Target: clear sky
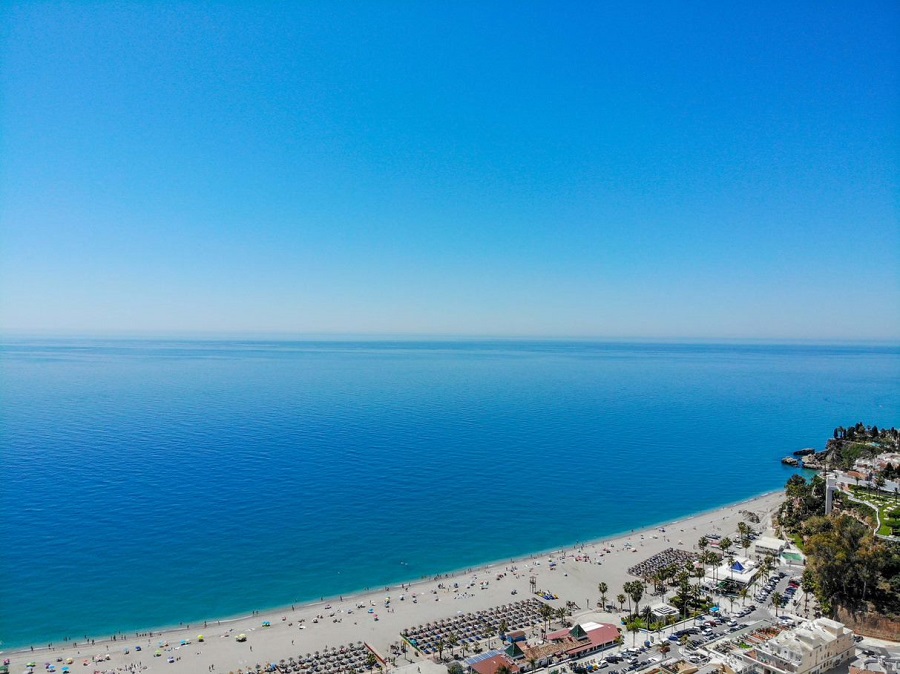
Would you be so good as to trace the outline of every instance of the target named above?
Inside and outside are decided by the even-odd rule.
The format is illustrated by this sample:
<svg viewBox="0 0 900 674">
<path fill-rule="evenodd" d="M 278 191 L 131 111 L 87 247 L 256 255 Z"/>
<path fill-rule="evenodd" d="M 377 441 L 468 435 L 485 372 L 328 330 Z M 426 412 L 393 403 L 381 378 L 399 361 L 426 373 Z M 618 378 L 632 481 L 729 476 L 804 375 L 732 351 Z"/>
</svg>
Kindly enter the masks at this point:
<svg viewBox="0 0 900 674">
<path fill-rule="evenodd" d="M 374 2 L 27 2 L 0 4 L 0 329 L 64 333 L 379 334 L 572 337 L 900 339 L 900 3 L 889 2 L 524 2 L 389 0 Z"/>
</svg>

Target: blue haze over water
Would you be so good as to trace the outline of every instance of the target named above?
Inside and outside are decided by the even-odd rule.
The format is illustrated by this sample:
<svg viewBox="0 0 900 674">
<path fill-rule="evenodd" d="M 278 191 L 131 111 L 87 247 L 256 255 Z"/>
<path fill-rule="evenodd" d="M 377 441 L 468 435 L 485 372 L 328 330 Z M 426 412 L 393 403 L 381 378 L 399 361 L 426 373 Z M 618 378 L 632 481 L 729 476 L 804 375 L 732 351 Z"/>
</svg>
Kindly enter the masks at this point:
<svg viewBox="0 0 900 674">
<path fill-rule="evenodd" d="M 822 447 L 836 425 L 861 422 L 892 426 L 900 419 L 900 351 L 894 346 L 655 344 L 536 342 L 306 342 L 42 341 L 6 339 L 0 363 L 0 637 L 8 647 L 202 621 L 409 580 L 605 536 L 706 510 L 781 488 L 791 472 L 777 461 L 797 448 Z"/>
</svg>

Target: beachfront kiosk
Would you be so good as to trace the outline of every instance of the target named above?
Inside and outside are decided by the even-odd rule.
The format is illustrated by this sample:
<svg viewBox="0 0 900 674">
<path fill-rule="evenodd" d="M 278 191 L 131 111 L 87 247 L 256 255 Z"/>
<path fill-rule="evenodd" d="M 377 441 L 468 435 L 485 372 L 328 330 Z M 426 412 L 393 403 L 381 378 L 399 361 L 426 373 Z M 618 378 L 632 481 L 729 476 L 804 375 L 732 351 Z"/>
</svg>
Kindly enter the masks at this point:
<svg viewBox="0 0 900 674">
<path fill-rule="evenodd" d="M 756 561 L 746 558 L 735 558 L 732 563 L 726 562 L 710 571 L 704 578 L 703 585 L 708 589 L 728 592 L 730 586 L 731 591 L 736 593 L 740 588 L 749 586 L 760 571 L 760 566 Z"/>
</svg>

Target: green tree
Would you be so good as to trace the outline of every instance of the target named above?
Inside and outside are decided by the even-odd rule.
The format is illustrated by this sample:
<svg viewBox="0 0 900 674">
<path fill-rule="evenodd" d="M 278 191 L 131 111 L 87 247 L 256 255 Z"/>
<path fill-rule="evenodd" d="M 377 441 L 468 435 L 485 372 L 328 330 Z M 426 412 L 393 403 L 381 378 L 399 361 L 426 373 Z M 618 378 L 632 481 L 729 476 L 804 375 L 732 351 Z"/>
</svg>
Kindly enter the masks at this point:
<svg viewBox="0 0 900 674">
<path fill-rule="evenodd" d="M 626 582 L 623 587 L 624 591 L 632 602 L 630 612 L 633 614 L 637 614 L 639 610 L 639 603 L 643 595 L 644 589 L 644 585 L 642 581 L 637 580 Z"/>
<path fill-rule="evenodd" d="M 698 541 L 698 546 L 702 554 L 707 548 L 710 543 L 708 539 L 704 534 Z"/>
<path fill-rule="evenodd" d="M 608 591 L 608 586 L 606 582 L 599 582 L 598 585 L 598 590 L 601 596 L 601 604 L 605 611 L 606 603 L 606 594 Z"/>
<path fill-rule="evenodd" d="M 746 522 L 740 521 L 738 525 L 739 536 L 741 545 L 744 551 L 744 555 L 746 556 L 750 543 L 750 538 L 751 530 L 749 526 Z"/>
<path fill-rule="evenodd" d="M 627 599 L 627 598 L 626 594 L 622 593 L 621 593 L 617 595 L 616 599 L 620 606 L 620 611 L 624 611 L 624 604 Z"/>
<path fill-rule="evenodd" d="M 772 554 L 767 554 L 764 558 L 762 564 L 762 569 L 764 576 L 765 581 L 768 581 L 776 565 L 775 559 Z"/>
<path fill-rule="evenodd" d="M 835 517 L 818 517 L 810 519 L 803 529 L 808 535 L 805 546 L 807 557 L 807 566 L 813 573 L 820 603 L 835 618 L 839 608 L 843 607 L 851 613 L 864 610 L 873 590 L 877 588 L 883 566 L 889 559 L 888 552 L 868 528 L 846 514 Z"/>
<path fill-rule="evenodd" d="M 694 574 L 697 579 L 697 595 L 699 596 L 701 592 L 702 582 L 705 577 L 705 570 L 704 566 L 698 566 L 693 570 Z"/>
<path fill-rule="evenodd" d="M 771 604 L 775 608 L 775 612 L 776 618 L 778 615 L 778 611 L 781 606 L 783 599 L 783 595 L 779 592 L 774 592 L 771 597 Z"/>
<path fill-rule="evenodd" d="M 549 622 L 553 615 L 554 611 L 550 605 L 542 603 L 539 609 L 539 613 L 542 618 L 546 624 L 546 631 L 549 631 Z"/>
<path fill-rule="evenodd" d="M 626 630 L 632 633 L 633 637 L 633 648 L 636 644 L 636 635 L 642 626 L 642 622 L 638 618 L 631 616 L 626 623 Z"/>
<path fill-rule="evenodd" d="M 682 613 L 682 617 L 686 618 L 692 594 L 692 588 L 689 581 L 690 576 L 686 570 L 682 570 L 676 577 L 677 587 L 676 593 L 672 600 L 673 604 L 680 607 Z"/>
<path fill-rule="evenodd" d="M 815 591 L 815 578 L 812 570 L 808 567 L 803 570 L 800 583 L 802 591 L 804 592 L 804 610 L 808 612 L 808 605 L 809 595 Z"/>
<path fill-rule="evenodd" d="M 567 617 L 568 617 L 569 613 L 566 607 L 558 607 L 555 612 L 555 616 L 560 622 L 561 627 L 565 627 Z"/>
</svg>

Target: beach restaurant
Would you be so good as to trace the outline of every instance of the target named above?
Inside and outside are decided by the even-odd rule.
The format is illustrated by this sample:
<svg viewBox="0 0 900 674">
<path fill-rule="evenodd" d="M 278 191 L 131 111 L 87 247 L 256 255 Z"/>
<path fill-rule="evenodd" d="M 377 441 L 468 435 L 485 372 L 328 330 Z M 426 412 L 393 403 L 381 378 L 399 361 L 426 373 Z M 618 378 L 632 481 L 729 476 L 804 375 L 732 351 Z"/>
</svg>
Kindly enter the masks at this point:
<svg viewBox="0 0 900 674">
<path fill-rule="evenodd" d="M 713 568 L 705 577 L 702 584 L 709 589 L 717 589 L 724 583 L 728 581 L 737 586 L 747 586 L 752 583 L 754 579 L 760 570 L 758 563 L 752 560 L 744 558 L 735 558 L 731 564 L 725 563 L 716 568 Z"/>
<path fill-rule="evenodd" d="M 563 657 L 570 658 L 579 658 L 613 646 L 619 641 L 621 634 L 617 626 L 607 623 L 585 622 L 572 627 L 548 634 L 546 638 L 550 643 L 562 646 Z"/>
<path fill-rule="evenodd" d="M 520 670 L 519 666 L 507 655 L 504 652 L 496 650 L 474 656 L 463 661 L 463 663 L 471 674 L 495 674 L 500 667 L 506 667 L 510 669 L 511 674 L 517 674 Z"/>
</svg>

